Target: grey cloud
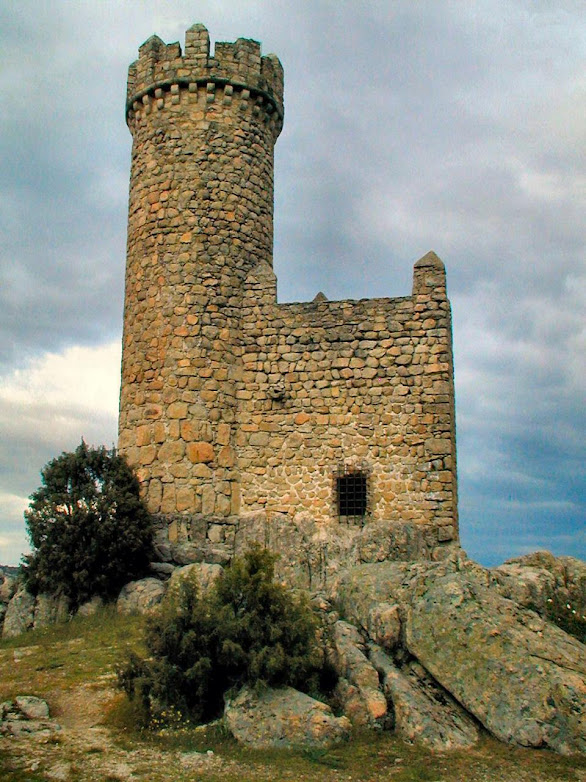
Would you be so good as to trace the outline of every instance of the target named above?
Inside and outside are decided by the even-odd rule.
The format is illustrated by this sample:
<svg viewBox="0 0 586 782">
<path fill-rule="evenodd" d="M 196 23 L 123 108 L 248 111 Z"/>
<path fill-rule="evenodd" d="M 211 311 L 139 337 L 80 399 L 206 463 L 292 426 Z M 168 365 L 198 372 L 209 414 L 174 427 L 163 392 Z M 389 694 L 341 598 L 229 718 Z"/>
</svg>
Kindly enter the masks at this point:
<svg viewBox="0 0 586 782">
<path fill-rule="evenodd" d="M 40 471 L 47 461 L 65 450 L 72 450 L 78 445 L 82 437 L 90 444 L 104 444 L 110 447 L 116 442 L 116 420 L 104 413 L 93 413 L 92 417 L 88 419 L 88 411 L 70 406 L 56 406 L 52 403 L 38 403 L 25 405 L 3 401 L 0 411 L 0 424 L 3 436 L 0 446 L 0 474 L 13 493 L 22 496 L 28 496 L 39 484 Z"/>
<path fill-rule="evenodd" d="M 69 4 L 25 0 L 0 9 L 0 44 L 8 65 L 0 74 L 0 91 L 5 109 L 0 117 L 0 365 L 8 371 L 29 356 L 73 344 L 98 344 L 120 332 L 130 136 L 122 121 L 126 70 L 140 43 L 155 31 L 166 40 L 182 40 L 187 25 L 202 20 L 215 40 L 255 37 L 284 61 L 286 82 L 286 122 L 277 146 L 275 262 L 281 300 L 311 299 L 320 288 L 331 298 L 404 295 L 410 293 L 413 262 L 433 247 L 446 263 L 454 311 L 462 532 L 469 552 L 486 560 L 549 544 L 559 553 L 584 551 L 577 531 L 584 516 L 583 462 L 585 382 L 579 358 L 584 317 L 584 144 L 585 140 L 583 63 L 585 40 L 582 3 L 506 0 L 452 4 L 406 0 L 364 2 L 210 2 L 131 0 L 122 4 Z M 0 460 L 0 481 L 7 491 L 21 492 L 32 476 L 25 464 L 35 456 L 39 466 L 62 448 L 53 411 L 37 411 L 55 437 L 35 446 L 34 431 L 7 426 L 0 414 L 5 455 Z"/>
</svg>

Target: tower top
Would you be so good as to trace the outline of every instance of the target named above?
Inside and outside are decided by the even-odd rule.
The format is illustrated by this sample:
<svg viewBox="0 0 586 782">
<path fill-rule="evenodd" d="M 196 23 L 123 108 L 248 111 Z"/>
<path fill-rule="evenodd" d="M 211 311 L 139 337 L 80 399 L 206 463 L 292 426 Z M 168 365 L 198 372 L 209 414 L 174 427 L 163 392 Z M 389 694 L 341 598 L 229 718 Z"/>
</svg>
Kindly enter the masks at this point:
<svg viewBox="0 0 586 782">
<path fill-rule="evenodd" d="M 195 24 L 186 31 L 184 54 L 178 42 L 166 44 L 156 35 L 152 36 L 139 47 L 139 58 L 129 66 L 126 110 L 128 114 L 137 102 L 141 103 L 146 96 L 153 96 L 156 90 L 168 91 L 174 85 L 194 88 L 198 85 L 229 85 L 238 90 L 248 90 L 253 101 L 265 104 L 265 110 L 269 113 L 276 112 L 281 120 L 283 116 L 283 68 L 277 56 L 273 54 L 262 56 L 260 43 L 251 39 L 239 38 L 233 43 L 217 42 L 211 55 L 209 32 L 203 24 Z"/>
</svg>

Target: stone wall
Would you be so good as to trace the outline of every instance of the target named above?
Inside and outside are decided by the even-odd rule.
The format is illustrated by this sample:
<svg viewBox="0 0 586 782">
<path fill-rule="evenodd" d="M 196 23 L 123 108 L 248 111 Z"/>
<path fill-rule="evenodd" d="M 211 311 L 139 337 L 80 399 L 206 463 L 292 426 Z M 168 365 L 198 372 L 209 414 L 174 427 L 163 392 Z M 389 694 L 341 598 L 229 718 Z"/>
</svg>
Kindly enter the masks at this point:
<svg viewBox="0 0 586 782">
<path fill-rule="evenodd" d="M 187 32 L 185 51 L 154 36 L 141 47 L 139 59 L 129 69 L 127 119 L 133 137 L 119 435 L 119 449 L 136 468 L 149 506 L 165 532 L 160 546 L 180 546 L 219 551 L 220 560 L 258 523 L 249 521 L 261 514 L 264 526 L 274 524 L 281 539 L 342 540 L 347 529 L 348 545 L 337 542 L 335 548 L 350 548 L 354 534 L 367 525 L 382 522 L 433 529 L 436 545 L 458 540 L 451 321 L 443 263 L 431 252 L 415 264 L 413 293 L 403 298 L 329 302 L 322 294 L 312 303 L 278 304 L 272 263 L 273 147 L 283 123 L 283 71 L 276 56 L 261 57 L 259 44 L 247 40 L 218 44 L 211 56 L 206 28 L 196 25 Z M 355 473 L 365 495 L 359 512 L 343 510 L 338 478 Z M 312 559 L 324 552 L 318 545 Z"/>
<path fill-rule="evenodd" d="M 239 429 L 237 438 L 242 508 L 294 513 L 305 509 L 317 520 L 326 521 L 338 516 L 335 478 L 353 468 L 367 475 L 367 510 L 362 522 L 382 519 L 433 523 L 444 528 L 445 539 L 454 538 L 456 518 L 455 452 L 450 308 L 446 297 L 444 264 L 431 252 L 416 264 L 413 295 L 405 298 L 329 302 L 322 297 L 310 304 L 276 304 L 275 277 L 267 265 L 254 271 L 247 281 L 242 313 L 242 385 L 237 392 Z"/>
</svg>

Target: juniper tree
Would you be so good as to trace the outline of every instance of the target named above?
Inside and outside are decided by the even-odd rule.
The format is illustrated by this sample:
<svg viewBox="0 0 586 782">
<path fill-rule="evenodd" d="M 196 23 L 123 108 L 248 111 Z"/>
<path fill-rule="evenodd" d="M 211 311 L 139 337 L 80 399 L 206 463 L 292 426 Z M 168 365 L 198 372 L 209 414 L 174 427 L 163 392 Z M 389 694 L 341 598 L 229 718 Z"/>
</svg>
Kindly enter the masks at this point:
<svg viewBox="0 0 586 782">
<path fill-rule="evenodd" d="M 124 459 L 112 449 L 88 447 L 83 440 L 74 452 L 63 453 L 49 462 L 41 472 L 42 484 L 31 496 L 29 509 L 24 513 L 33 552 L 23 560 L 23 569 L 27 583 L 33 591 L 66 596 L 74 608 L 96 595 L 108 600 L 115 597 L 124 584 L 145 574 L 152 555 L 153 532 L 151 519 L 139 495 L 139 485 L 136 477 Z"/>
<path fill-rule="evenodd" d="M 259 547 L 254 547 L 242 557 L 234 559 L 210 590 L 202 594 L 195 578 L 186 577 L 166 597 L 158 613 L 148 620 L 145 642 L 150 658 L 142 659 L 135 654 L 118 670 L 119 685 L 144 708 L 143 717 L 146 721 L 162 714 L 183 714 L 198 722 L 213 718 L 221 711 L 226 692 L 247 685 L 292 686 L 305 691 L 318 691 L 321 685 L 333 686 L 332 676 L 316 640 L 317 620 L 306 599 L 274 580 L 274 555 Z"/>
</svg>

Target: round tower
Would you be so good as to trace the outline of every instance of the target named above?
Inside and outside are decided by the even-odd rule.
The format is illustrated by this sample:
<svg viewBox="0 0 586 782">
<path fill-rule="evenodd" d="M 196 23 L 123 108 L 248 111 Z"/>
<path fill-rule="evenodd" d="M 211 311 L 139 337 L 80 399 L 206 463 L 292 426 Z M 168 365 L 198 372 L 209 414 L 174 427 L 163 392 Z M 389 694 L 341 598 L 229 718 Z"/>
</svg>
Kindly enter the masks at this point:
<svg viewBox="0 0 586 782">
<path fill-rule="evenodd" d="M 262 262 L 272 265 L 274 145 L 283 122 L 283 70 L 275 55 L 261 57 L 259 42 L 242 38 L 233 43 L 217 43 L 211 56 L 207 28 L 196 24 L 187 31 L 184 54 L 178 42 L 167 45 L 154 35 L 139 48 L 139 59 L 129 67 L 126 116 L 133 139 L 130 186 L 119 434 L 119 450 L 137 470 L 150 511 L 178 524 L 184 514 L 224 517 L 239 512 L 239 493 L 234 440 L 236 389 L 241 371 L 238 338 L 242 284 L 251 269 Z"/>
</svg>

